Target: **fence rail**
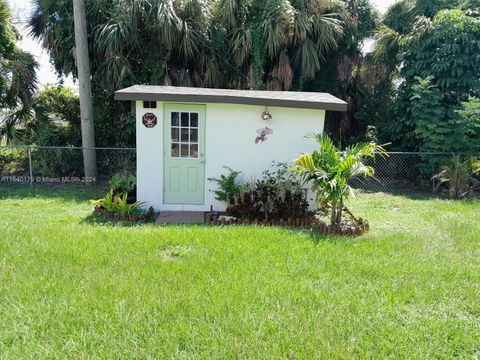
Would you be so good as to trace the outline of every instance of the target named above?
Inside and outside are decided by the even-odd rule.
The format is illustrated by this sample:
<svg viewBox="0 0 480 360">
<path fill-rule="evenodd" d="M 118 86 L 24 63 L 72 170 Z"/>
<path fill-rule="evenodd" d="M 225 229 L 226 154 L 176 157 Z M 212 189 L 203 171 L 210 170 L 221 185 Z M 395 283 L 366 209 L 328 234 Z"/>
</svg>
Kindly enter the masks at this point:
<svg viewBox="0 0 480 360">
<path fill-rule="evenodd" d="M 123 148 L 99 147 L 93 148 L 50 146 L 0 146 L 0 174 L 2 183 L 41 184 L 82 184 L 87 183 L 97 186 L 104 186 L 114 174 L 121 173 L 136 174 L 136 148 Z M 367 164 L 373 167 L 375 171 L 375 178 L 366 180 L 357 180 L 351 183 L 355 187 L 371 191 L 382 191 L 386 192 L 399 191 L 429 191 L 431 187 L 431 177 L 442 169 L 452 159 L 453 153 L 432 152 L 426 153 L 400 152 L 390 152 L 387 157 L 378 157 L 368 160 Z M 83 158 L 83 150 L 95 150 L 97 161 L 97 176 L 93 178 L 84 177 Z M 460 154 L 465 157 L 470 155 Z"/>
<path fill-rule="evenodd" d="M 56 184 L 78 184 L 87 183 L 103 186 L 115 174 L 124 172 L 134 174 L 136 170 L 136 148 L 92 148 L 49 146 L 0 146 L 0 174 L 2 183 L 20 183 L 33 185 L 41 183 Z M 83 150 L 95 150 L 97 161 L 97 177 L 84 177 L 83 159 Z"/>
</svg>

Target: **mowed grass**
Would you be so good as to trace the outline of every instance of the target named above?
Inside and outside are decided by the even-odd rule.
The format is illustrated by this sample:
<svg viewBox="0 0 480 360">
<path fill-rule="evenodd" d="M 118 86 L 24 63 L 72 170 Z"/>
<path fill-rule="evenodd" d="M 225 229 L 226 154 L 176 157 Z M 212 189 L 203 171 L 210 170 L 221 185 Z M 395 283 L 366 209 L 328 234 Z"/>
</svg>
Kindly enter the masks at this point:
<svg viewBox="0 0 480 360">
<path fill-rule="evenodd" d="M 383 194 L 365 194 L 349 204 L 355 213 L 370 219 L 371 229 L 367 235 L 357 238 L 319 237 L 309 233 L 280 228 L 136 225 L 127 226 L 96 221 L 87 200 L 94 195 L 87 189 L 30 188 L 2 185 L 0 189 L 0 358 L 13 359 L 95 358 L 252 359 L 375 358 L 478 358 L 480 351 L 480 202 L 456 202 L 431 198 L 413 198 Z"/>
</svg>

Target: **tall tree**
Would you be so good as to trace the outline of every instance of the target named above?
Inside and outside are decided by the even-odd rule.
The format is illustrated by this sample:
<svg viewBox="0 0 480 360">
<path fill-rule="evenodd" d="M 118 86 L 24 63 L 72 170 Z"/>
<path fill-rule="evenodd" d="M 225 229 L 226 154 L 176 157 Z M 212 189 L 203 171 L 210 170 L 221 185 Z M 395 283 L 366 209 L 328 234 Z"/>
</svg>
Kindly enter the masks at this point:
<svg viewBox="0 0 480 360">
<path fill-rule="evenodd" d="M 37 87 L 37 83 L 36 70 L 38 65 L 32 55 L 19 49 L 15 43 L 21 38 L 13 25 L 10 9 L 4 0 L 0 0 L 0 110 L 4 111 L 4 118 L 0 113 L 0 142 L 4 141 L 8 143 L 15 142 L 23 142 L 25 133 L 24 129 L 25 122 L 29 120 L 32 116 L 31 107 L 32 99 Z"/>
<path fill-rule="evenodd" d="M 82 139 L 82 144 L 85 149 L 83 151 L 85 177 L 96 177 L 97 172 L 96 167 L 96 154 L 94 149 L 95 145 L 92 98 L 90 66 L 87 31 L 85 8 L 84 0 L 73 0 L 75 35 L 75 42 L 76 58 L 78 73 L 80 100 L 80 108 Z"/>
<path fill-rule="evenodd" d="M 474 1 L 445 0 L 440 1 L 428 0 L 401 0 L 388 11 L 376 37 L 377 41 L 373 56 L 376 66 L 383 66 L 391 83 L 399 84 L 392 106 L 391 116 L 382 122 L 382 141 L 393 141 L 393 146 L 398 149 L 419 151 L 462 151 L 479 150 L 477 141 L 471 141 L 480 134 L 472 130 L 476 128 L 475 124 L 459 118 L 459 111 L 471 96 L 479 96 L 480 61 L 478 55 L 480 51 L 480 24 L 478 8 Z"/>
<path fill-rule="evenodd" d="M 350 75 L 361 65 L 361 43 L 376 25 L 376 14 L 368 0 L 270 0 L 262 1 L 240 0 L 153 0 L 119 0 L 114 2 L 106 0 L 86 0 L 87 30 L 91 37 L 89 48 L 95 100 L 110 98 L 113 90 L 134 84 L 162 84 L 183 86 L 332 92 L 343 98 L 356 96 L 356 78 Z M 47 0 L 34 0 L 35 10 L 30 22 L 33 34 L 41 39 L 59 73 L 77 76 L 72 57 L 72 10 L 68 4 Z"/>
</svg>

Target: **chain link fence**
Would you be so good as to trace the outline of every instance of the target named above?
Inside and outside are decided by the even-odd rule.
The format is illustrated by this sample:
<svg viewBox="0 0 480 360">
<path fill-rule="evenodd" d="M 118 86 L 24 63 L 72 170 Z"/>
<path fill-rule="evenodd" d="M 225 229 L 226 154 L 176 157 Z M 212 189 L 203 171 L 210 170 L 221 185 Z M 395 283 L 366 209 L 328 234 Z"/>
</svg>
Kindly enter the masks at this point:
<svg viewBox="0 0 480 360">
<path fill-rule="evenodd" d="M 85 177 L 83 163 L 83 148 L 75 147 L 11 146 L 7 147 L 0 147 L 0 171 L 2 183 L 45 184 L 87 184 L 103 186 L 110 180 L 113 175 L 120 173 L 136 174 L 136 152 L 134 148 L 92 148 L 87 151 L 95 150 L 97 163 L 97 175 L 93 177 Z"/>
<path fill-rule="evenodd" d="M 74 147 L 45 147 L 13 146 L 11 147 L 0 147 L 0 171 L 2 183 L 45 184 L 74 184 L 91 183 L 96 186 L 105 186 L 113 175 L 120 173 L 136 174 L 136 152 L 134 148 L 95 148 L 97 161 L 97 175 L 94 179 L 84 177 L 83 158 L 83 149 Z M 392 152 L 386 157 L 378 157 L 368 160 L 367 164 L 373 167 L 375 171 L 375 177 L 364 180 L 358 179 L 352 182 L 353 187 L 375 192 L 428 192 L 432 190 L 431 177 L 441 171 L 442 167 L 451 161 L 453 154 L 447 153 L 422 153 Z"/>
<path fill-rule="evenodd" d="M 373 177 L 366 179 L 357 178 L 351 183 L 354 187 L 374 192 L 425 192 L 432 191 L 432 177 L 440 172 L 444 166 L 449 165 L 454 154 L 448 153 L 428 153 L 406 152 L 391 152 L 385 157 L 378 156 L 374 159 L 367 159 L 366 164 L 373 167 L 375 172 Z"/>
</svg>

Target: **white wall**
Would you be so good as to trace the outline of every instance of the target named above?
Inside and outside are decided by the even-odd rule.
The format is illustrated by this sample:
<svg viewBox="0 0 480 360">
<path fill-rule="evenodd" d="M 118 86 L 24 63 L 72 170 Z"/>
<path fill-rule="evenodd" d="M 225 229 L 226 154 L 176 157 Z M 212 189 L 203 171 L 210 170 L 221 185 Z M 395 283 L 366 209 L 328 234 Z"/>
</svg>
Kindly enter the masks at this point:
<svg viewBox="0 0 480 360">
<path fill-rule="evenodd" d="M 271 120 L 265 121 L 259 116 L 266 108 L 259 106 L 228 104 L 206 104 L 205 165 L 206 178 L 217 177 L 225 173 L 224 165 L 243 172 L 245 178 L 260 177 L 262 172 L 271 167 L 272 161 L 291 163 L 300 153 L 313 151 L 316 147 L 313 141 L 303 138 L 306 133 L 323 132 L 325 111 L 274 107 L 268 109 L 272 116 Z M 215 189 L 215 183 L 205 180 L 205 205 L 163 205 L 163 103 L 158 102 L 157 109 L 144 109 L 140 100 L 137 104 L 137 196 L 139 200 L 147 202 L 147 206 L 153 206 L 157 210 L 208 210 L 212 204 L 216 210 L 223 210 L 225 205 L 215 200 L 211 190 Z M 143 126 L 141 118 L 145 112 L 153 112 L 157 117 L 159 122 L 156 127 L 148 129 Z M 273 134 L 263 143 L 255 144 L 256 130 L 267 126 L 273 129 Z"/>
<path fill-rule="evenodd" d="M 157 103 L 157 109 L 143 109 L 143 101 L 136 101 L 136 138 L 137 160 L 137 200 L 146 202 L 147 207 L 152 206 L 157 210 L 161 210 L 163 190 L 163 103 Z M 148 112 L 154 113 L 157 117 L 158 123 L 154 128 L 146 128 L 142 123 L 142 116 Z"/>
</svg>

